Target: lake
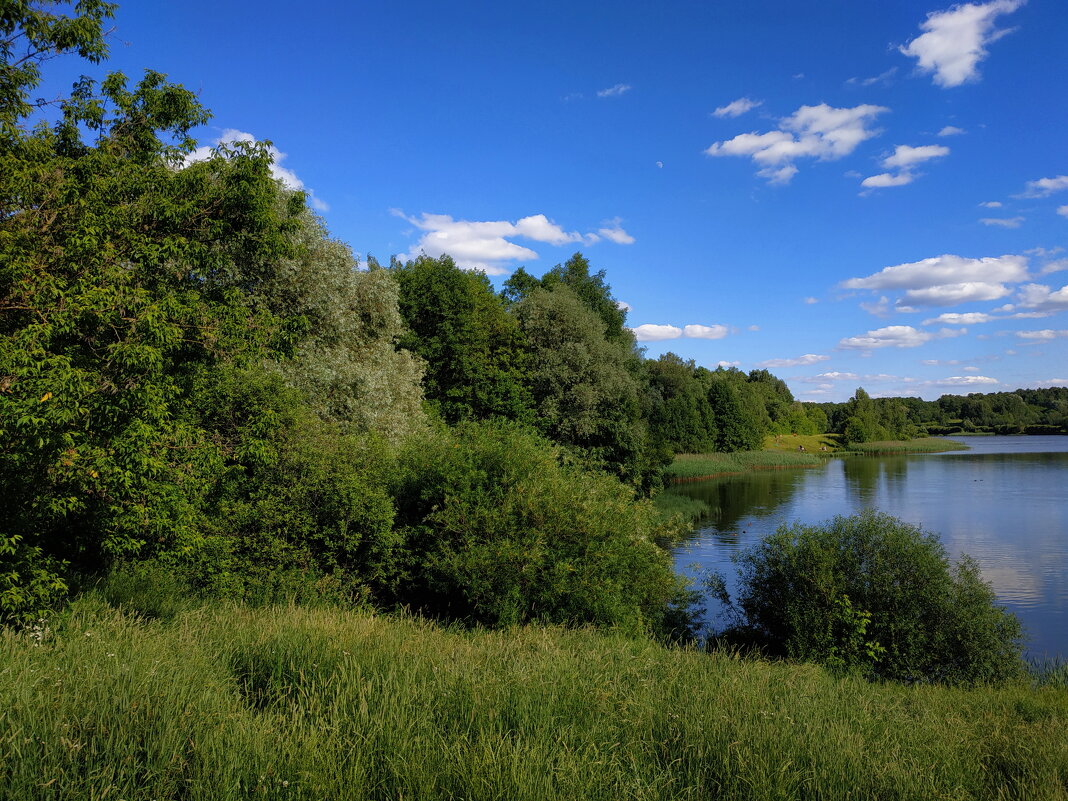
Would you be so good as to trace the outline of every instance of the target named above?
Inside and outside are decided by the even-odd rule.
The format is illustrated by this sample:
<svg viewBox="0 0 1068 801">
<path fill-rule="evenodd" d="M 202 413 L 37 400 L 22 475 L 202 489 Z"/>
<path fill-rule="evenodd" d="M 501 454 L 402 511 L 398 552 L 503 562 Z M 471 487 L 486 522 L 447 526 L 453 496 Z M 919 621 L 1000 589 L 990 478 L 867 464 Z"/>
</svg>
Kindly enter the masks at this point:
<svg viewBox="0 0 1068 801">
<path fill-rule="evenodd" d="M 706 501 L 713 510 L 688 541 L 674 551 L 678 571 L 696 577 L 711 570 L 723 573 L 733 594 L 735 577 L 731 554 L 752 545 L 784 523 L 812 523 L 874 507 L 938 535 L 953 558 L 967 552 L 977 560 L 1000 602 L 1019 617 L 1025 629 L 1025 653 L 1029 658 L 1068 657 L 1068 436 L 960 437 L 972 450 L 938 454 L 841 457 L 816 468 L 761 471 L 671 487 L 671 491 Z M 708 601 L 709 618 L 715 623 L 717 602 Z"/>
</svg>

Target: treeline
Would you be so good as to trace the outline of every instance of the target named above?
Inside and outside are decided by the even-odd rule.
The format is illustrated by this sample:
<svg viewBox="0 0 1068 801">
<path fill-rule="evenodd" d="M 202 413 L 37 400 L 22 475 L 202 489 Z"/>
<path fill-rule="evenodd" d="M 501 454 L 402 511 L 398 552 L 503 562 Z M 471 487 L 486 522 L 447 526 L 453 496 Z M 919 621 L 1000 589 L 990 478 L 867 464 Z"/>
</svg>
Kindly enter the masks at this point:
<svg viewBox="0 0 1068 801">
<path fill-rule="evenodd" d="M 925 401 L 919 398 L 886 398 L 872 399 L 863 388 L 858 388 L 853 398 L 844 403 L 805 404 L 807 409 L 820 409 L 828 422 L 827 431 L 840 434 L 844 443 L 886 440 L 905 440 L 924 435 L 940 436 L 964 433 L 1021 434 L 1068 434 L 1068 387 L 1052 387 L 1037 389 L 1018 389 L 1012 392 L 972 393 L 965 396 L 945 395 L 934 401 Z"/>
</svg>

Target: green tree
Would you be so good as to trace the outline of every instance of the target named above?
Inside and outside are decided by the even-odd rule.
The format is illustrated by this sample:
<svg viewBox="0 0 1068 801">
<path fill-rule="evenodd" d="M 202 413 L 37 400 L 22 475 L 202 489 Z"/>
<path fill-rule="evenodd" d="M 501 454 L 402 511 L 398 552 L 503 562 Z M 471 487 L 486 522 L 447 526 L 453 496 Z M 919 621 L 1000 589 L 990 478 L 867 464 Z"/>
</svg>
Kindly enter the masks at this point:
<svg viewBox="0 0 1068 801">
<path fill-rule="evenodd" d="M 708 389 L 709 403 L 713 411 L 717 433 L 716 438 L 716 450 L 723 452 L 758 450 L 763 446 L 763 433 L 755 416 L 745 408 L 738 389 L 734 382 L 714 375 Z"/>
<path fill-rule="evenodd" d="M 531 398 L 524 382 L 525 366 L 525 345 L 521 330 L 483 273 L 460 270 L 448 256 L 437 258 L 422 256 L 405 264 L 394 264 L 389 271 L 399 286 L 399 307 L 409 332 L 399 338 L 399 345 L 419 355 L 426 363 L 424 390 L 426 398 L 446 422 L 497 417 L 528 422 L 532 419 Z"/>
<path fill-rule="evenodd" d="M 606 339 L 603 322 L 565 285 L 558 285 L 553 290 L 537 289 L 514 307 L 515 316 L 528 342 L 530 357 L 527 378 L 537 411 L 536 425 L 545 436 L 580 453 L 594 465 L 605 468 L 631 483 L 642 485 L 660 466 L 648 464 L 646 423 L 642 416 L 641 385 L 630 369 L 632 351 L 627 343 Z"/>
<path fill-rule="evenodd" d="M 408 333 L 399 310 L 399 289 L 393 275 L 372 262 L 369 269 L 361 271 L 348 246 L 329 236 L 321 220 L 305 207 L 297 218 L 299 226 L 293 233 L 294 255 L 281 261 L 260 284 L 250 299 L 275 314 L 302 320 L 303 331 L 291 358 L 278 365 L 289 382 L 301 391 L 306 401 L 325 420 L 341 423 L 345 430 L 355 433 L 374 431 L 397 443 L 423 424 L 421 381 L 424 367 L 420 359 L 398 345 Z"/>
<path fill-rule="evenodd" d="M 694 362 L 683 360 L 674 353 L 667 353 L 655 360 L 645 361 L 645 374 L 652 394 L 651 407 L 648 414 L 651 439 L 669 449 L 673 453 L 701 453 L 715 449 L 717 432 L 714 412 L 709 402 L 706 386 L 697 376 Z"/>
</svg>

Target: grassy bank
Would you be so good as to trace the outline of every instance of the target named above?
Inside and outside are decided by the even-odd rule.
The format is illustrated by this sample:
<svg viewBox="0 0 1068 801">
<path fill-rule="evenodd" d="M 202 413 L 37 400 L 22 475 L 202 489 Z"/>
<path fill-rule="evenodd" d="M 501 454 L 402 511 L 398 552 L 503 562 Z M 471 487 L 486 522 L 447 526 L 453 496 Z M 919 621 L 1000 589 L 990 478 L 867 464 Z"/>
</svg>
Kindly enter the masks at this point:
<svg viewBox="0 0 1068 801">
<path fill-rule="evenodd" d="M 969 450 L 967 445 L 946 439 L 934 437 L 924 437 L 906 441 L 878 441 L 863 443 L 854 443 L 845 448 L 846 452 L 870 454 L 876 455 L 883 454 L 932 453 Z"/>
<path fill-rule="evenodd" d="M 425 622 L 339 610 L 195 608 L 168 622 L 142 622 L 92 600 L 82 600 L 61 630 L 38 639 L 4 631 L 0 644 L 0 797 L 16 799 L 445 799 L 634 799 L 727 798 L 1065 799 L 1068 791 L 1068 690 L 1052 688 L 958 689 L 884 684 L 834 678 L 817 667 L 741 660 L 667 648 L 617 635 L 530 627 L 498 632 L 453 632 Z"/>
<path fill-rule="evenodd" d="M 812 467 L 822 464 L 823 460 L 814 454 L 805 452 L 781 452 L 764 450 L 729 453 L 679 454 L 665 472 L 669 480 L 697 480 L 717 475 L 746 472 L 752 470 L 800 467 Z"/>
</svg>

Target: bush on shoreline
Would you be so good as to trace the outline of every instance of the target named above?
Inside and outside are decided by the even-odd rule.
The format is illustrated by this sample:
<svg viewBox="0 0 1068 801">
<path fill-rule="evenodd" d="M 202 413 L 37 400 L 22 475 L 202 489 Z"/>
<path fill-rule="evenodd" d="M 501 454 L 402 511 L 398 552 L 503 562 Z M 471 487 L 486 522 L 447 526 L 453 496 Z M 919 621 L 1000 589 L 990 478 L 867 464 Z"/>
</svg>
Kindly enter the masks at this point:
<svg viewBox="0 0 1068 801">
<path fill-rule="evenodd" d="M 1019 620 L 996 604 L 992 589 L 982 580 L 977 564 L 967 556 L 953 565 L 936 536 L 888 515 L 869 510 L 851 517 L 837 517 L 821 525 L 786 524 L 753 548 L 738 555 L 741 587 L 734 603 L 718 581 L 720 598 L 738 615 L 738 623 L 725 639 L 754 645 L 773 655 L 814 662 L 876 678 L 909 682 L 998 683 L 1020 675 L 1022 668 Z"/>
</svg>

